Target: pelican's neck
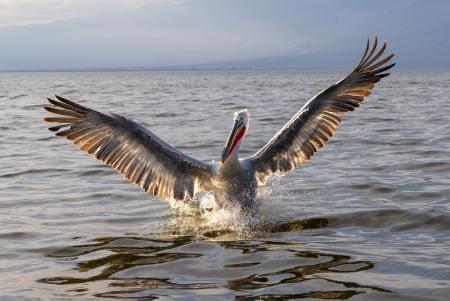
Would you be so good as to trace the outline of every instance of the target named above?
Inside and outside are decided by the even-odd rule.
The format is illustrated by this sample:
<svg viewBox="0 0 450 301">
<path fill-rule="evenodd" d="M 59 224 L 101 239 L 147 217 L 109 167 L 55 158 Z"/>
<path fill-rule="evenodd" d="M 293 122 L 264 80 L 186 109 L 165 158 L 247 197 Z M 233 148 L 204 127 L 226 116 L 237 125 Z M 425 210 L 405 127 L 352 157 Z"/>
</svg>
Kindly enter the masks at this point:
<svg viewBox="0 0 450 301">
<path fill-rule="evenodd" d="M 238 155 L 239 153 L 240 141 L 239 144 L 235 147 L 233 151 L 229 156 L 224 163 L 222 163 L 219 169 L 219 174 L 226 178 L 240 173 L 241 169 L 241 166 L 239 161 L 239 157 Z"/>
<path fill-rule="evenodd" d="M 230 167 L 235 167 L 239 166 L 239 152 L 240 146 L 242 139 L 239 141 L 233 150 L 226 160 L 222 165 L 222 166 L 227 168 Z"/>
</svg>

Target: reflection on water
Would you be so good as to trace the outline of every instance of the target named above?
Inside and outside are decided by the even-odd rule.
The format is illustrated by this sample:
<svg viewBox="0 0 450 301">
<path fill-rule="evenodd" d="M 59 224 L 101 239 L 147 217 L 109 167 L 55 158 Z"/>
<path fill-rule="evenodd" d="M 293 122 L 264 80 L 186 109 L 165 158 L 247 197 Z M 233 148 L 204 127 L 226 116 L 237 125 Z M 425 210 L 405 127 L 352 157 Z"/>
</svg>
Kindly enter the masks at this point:
<svg viewBox="0 0 450 301">
<path fill-rule="evenodd" d="M 71 276 L 58 275 L 41 279 L 43 283 L 67 286 L 66 292 L 81 295 L 94 295 L 98 297 L 121 298 L 138 298 L 146 301 L 158 296 L 165 297 L 170 289 L 170 296 L 176 296 L 178 291 L 186 298 L 200 297 L 205 294 L 213 296 L 230 296 L 230 290 L 237 300 L 285 300 L 291 298 L 302 298 L 343 299 L 372 290 L 387 292 L 384 289 L 362 283 L 341 281 L 329 277 L 330 273 L 355 273 L 373 268 L 374 264 L 370 261 L 352 260 L 350 256 L 319 251 L 305 250 L 302 244 L 260 240 L 222 241 L 211 241 L 191 236 L 181 236 L 172 238 L 154 239 L 142 237 L 104 237 L 95 239 L 92 243 L 54 249 L 48 255 L 56 260 L 69 261 L 77 267 L 66 272 Z M 82 284 L 100 282 L 95 288 L 103 287 L 102 291 L 90 291 Z"/>
<path fill-rule="evenodd" d="M 82 244 L 46 249 L 45 256 L 67 268 L 37 281 L 41 284 L 60 287 L 58 294 L 65 297 L 130 299 L 135 300 L 205 300 L 222 300 L 231 298 L 235 300 L 286 300 L 307 298 L 340 300 L 363 296 L 361 300 L 390 300 L 394 296 L 400 300 L 415 300 L 412 296 L 400 294 L 381 285 L 374 285 L 372 278 L 359 277 L 360 273 L 370 271 L 376 267 L 376 263 L 361 256 L 350 255 L 340 252 L 315 249 L 310 247 L 314 240 L 308 240 L 308 235 L 320 239 L 333 236 L 333 227 L 350 227 L 356 224 L 364 225 L 369 229 L 389 229 L 394 233 L 434 224 L 433 231 L 450 223 L 450 219 L 431 213 L 418 214 L 400 210 L 374 210 L 274 223 L 254 215 L 249 220 L 242 216 L 248 223 L 239 227 L 221 229 L 202 225 L 202 216 L 183 216 L 175 213 L 170 217 L 171 222 L 165 226 L 159 234 L 99 237 Z M 283 235 L 293 235 L 295 240 L 281 239 Z M 388 269 L 391 273 L 395 272 L 395 266 Z M 195 233 L 195 235 L 185 235 L 181 233 Z M 404 220 L 411 220 L 407 225 Z"/>
</svg>

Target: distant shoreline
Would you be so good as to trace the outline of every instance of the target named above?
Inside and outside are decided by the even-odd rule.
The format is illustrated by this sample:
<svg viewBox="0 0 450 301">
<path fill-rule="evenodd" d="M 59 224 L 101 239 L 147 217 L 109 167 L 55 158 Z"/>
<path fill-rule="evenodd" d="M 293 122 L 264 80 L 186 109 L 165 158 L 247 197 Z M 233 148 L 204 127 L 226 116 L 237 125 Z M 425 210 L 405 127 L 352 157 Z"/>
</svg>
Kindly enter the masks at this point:
<svg viewBox="0 0 450 301">
<path fill-rule="evenodd" d="M 331 71 L 348 70 L 353 67 L 329 68 L 323 68 L 317 67 L 319 68 L 110 68 L 88 69 L 48 69 L 12 70 L 0 70 L 0 74 L 17 73 L 97 73 L 120 72 L 235 72 L 258 71 Z M 428 67 L 402 67 L 397 70 L 413 71 L 446 71 L 450 70 L 450 67 L 444 67 L 440 68 L 434 67 L 426 68 Z"/>
</svg>

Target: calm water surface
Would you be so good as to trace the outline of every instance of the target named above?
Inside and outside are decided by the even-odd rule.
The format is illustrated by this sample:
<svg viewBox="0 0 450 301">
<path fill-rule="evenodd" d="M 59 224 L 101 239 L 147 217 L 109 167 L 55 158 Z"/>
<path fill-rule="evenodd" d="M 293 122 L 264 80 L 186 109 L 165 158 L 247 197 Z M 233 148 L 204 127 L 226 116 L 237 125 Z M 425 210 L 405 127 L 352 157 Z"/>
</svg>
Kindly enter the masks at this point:
<svg viewBox="0 0 450 301">
<path fill-rule="evenodd" d="M 357 111 L 346 115 L 334 139 L 305 166 L 283 177 L 277 178 L 260 191 L 258 214 L 253 217 L 242 216 L 237 212 L 218 211 L 199 216 L 171 210 L 168 203 L 144 193 L 114 172 L 78 150 L 67 140 L 54 137 L 42 122 L 44 98 L 56 93 L 106 112 L 116 112 L 143 123 L 153 131 L 179 149 L 203 160 L 218 160 L 231 125 L 233 111 L 246 106 L 251 114 L 250 131 L 241 148 L 244 155 L 252 154 L 268 140 L 301 106 L 308 98 L 339 79 L 344 73 L 335 71 L 264 72 L 33 73 L 0 74 L 0 300 L 287 300 L 291 299 L 410 300 L 446 300 L 450 294 L 450 71 L 396 71 L 384 81 Z"/>
</svg>

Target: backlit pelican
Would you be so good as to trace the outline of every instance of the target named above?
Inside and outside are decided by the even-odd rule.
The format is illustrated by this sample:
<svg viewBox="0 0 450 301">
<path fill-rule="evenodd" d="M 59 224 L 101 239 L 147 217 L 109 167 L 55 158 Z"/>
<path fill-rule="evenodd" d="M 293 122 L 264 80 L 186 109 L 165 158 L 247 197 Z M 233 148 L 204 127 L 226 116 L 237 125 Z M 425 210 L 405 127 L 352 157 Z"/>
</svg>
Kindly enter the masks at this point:
<svg viewBox="0 0 450 301">
<path fill-rule="evenodd" d="M 45 118 L 45 122 L 55 122 L 61 124 L 48 128 L 59 136 L 66 137 L 92 156 L 115 169 L 131 182 L 140 186 L 143 190 L 161 198 L 181 200 L 193 199 L 197 191 L 209 191 L 214 193 L 218 199 L 230 200 L 245 205 L 251 205 L 255 197 L 257 186 L 265 183 L 268 176 L 274 173 L 285 173 L 308 161 L 313 154 L 324 145 L 335 132 L 341 121 L 340 116 L 349 111 L 353 111 L 371 92 L 376 82 L 390 73 L 384 73 L 396 64 L 385 65 L 394 57 L 395 52 L 384 58 L 380 58 L 386 48 L 386 41 L 378 52 L 376 37 L 373 46 L 368 41 L 362 59 L 352 72 L 335 84 L 310 99 L 286 124 L 270 141 L 251 157 L 239 159 L 239 147 L 249 128 L 249 116 L 247 110 L 236 112 L 234 116 L 234 124 L 224 148 L 220 163 L 204 163 L 178 151 L 153 133 L 137 123 L 116 114 L 107 115 L 56 95 L 57 100 L 47 99 L 53 106 L 44 107 L 46 110 L 59 116 Z"/>
</svg>

